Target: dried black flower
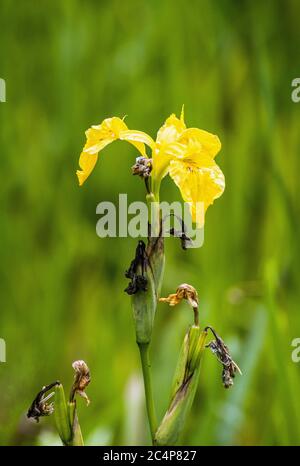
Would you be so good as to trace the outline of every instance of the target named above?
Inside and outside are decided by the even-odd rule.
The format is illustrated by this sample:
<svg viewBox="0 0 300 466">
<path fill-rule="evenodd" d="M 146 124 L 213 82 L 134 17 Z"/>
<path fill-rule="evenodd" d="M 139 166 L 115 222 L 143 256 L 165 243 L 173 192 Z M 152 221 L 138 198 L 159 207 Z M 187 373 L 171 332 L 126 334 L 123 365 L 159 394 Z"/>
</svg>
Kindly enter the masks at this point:
<svg viewBox="0 0 300 466">
<path fill-rule="evenodd" d="M 27 413 L 27 418 L 34 418 L 39 423 L 39 418 L 43 416 L 47 416 L 52 414 L 54 410 L 53 403 L 48 403 L 48 400 L 55 394 L 52 392 L 46 396 L 45 396 L 48 391 L 52 388 L 59 384 L 60 382 L 56 381 L 44 387 L 37 395 L 33 401 Z"/>
<path fill-rule="evenodd" d="M 223 365 L 222 376 L 222 381 L 225 388 L 230 388 L 233 384 L 233 378 L 235 377 L 235 373 L 238 372 L 242 374 L 238 366 L 233 360 L 229 352 L 229 350 L 220 336 L 218 336 L 214 329 L 209 326 L 204 330 L 210 329 L 214 336 L 216 340 L 210 342 L 206 347 L 209 347 L 216 356 L 219 362 Z"/>
<path fill-rule="evenodd" d="M 138 243 L 135 254 L 135 258 L 132 261 L 128 270 L 125 272 L 125 276 L 131 280 L 126 289 L 124 290 L 127 294 L 132 295 L 140 291 L 147 291 L 147 279 L 145 275 L 146 268 L 148 263 L 148 258 L 147 256 L 145 243 L 141 239 Z M 141 273 L 138 273 L 138 269 L 140 269 Z"/>
</svg>

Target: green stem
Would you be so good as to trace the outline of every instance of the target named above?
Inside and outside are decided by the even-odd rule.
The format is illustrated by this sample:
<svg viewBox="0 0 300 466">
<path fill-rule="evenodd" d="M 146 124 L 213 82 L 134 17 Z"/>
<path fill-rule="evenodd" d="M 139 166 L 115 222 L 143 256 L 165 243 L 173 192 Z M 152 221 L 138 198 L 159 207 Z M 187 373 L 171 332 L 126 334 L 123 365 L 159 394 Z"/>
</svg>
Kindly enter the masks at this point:
<svg viewBox="0 0 300 466">
<path fill-rule="evenodd" d="M 142 367 L 143 374 L 146 404 L 148 418 L 151 435 L 152 441 L 153 446 L 154 444 L 155 434 L 157 429 L 157 425 L 155 409 L 153 395 L 152 380 L 150 368 L 151 366 L 149 356 L 149 343 L 138 343 L 139 348 Z"/>
</svg>

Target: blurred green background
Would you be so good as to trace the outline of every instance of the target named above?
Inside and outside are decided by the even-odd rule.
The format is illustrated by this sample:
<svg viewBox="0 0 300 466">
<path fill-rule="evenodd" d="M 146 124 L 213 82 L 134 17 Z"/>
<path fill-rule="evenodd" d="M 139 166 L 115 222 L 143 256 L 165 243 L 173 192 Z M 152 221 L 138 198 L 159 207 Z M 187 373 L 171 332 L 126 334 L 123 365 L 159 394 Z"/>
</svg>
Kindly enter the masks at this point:
<svg viewBox="0 0 300 466">
<path fill-rule="evenodd" d="M 181 443 L 188 445 L 277 445 L 300 444 L 300 364 L 291 362 L 292 340 L 300 335 L 299 301 L 300 297 L 299 240 L 300 105 L 291 101 L 291 81 L 300 75 L 299 58 L 299 1 L 168 0 L 158 1 L 25 0 L 17 3 L 11 0 L 0 0 L 0 77 L 7 81 L 7 103 L 0 103 L 1 184 L 0 247 L 0 335 L 7 344 L 7 363 L 0 363 L 0 444 L 59 444 L 51 419 L 42 419 L 38 427 L 24 416 L 36 392 L 44 385 L 59 378 L 68 390 L 73 378 L 72 361 L 79 358 L 87 361 L 93 377 L 87 392 L 92 402 L 88 408 L 79 400 L 79 413 L 86 444 L 124 445 L 149 442 L 130 301 L 123 291 L 128 282 L 123 275 L 134 253 L 135 239 L 101 239 L 96 236 L 96 205 L 103 200 L 117 201 L 119 193 L 127 193 L 130 201 L 144 198 L 144 185 L 129 172 L 137 153 L 129 144 L 118 142 L 106 148 L 91 178 L 79 189 L 75 175 L 86 128 L 106 117 L 127 115 L 127 126 L 154 134 L 167 116 L 185 104 L 186 123 L 218 134 L 224 147 L 216 159 L 226 176 L 226 193 L 207 211 L 204 247 L 183 252 L 175 238 L 166 241 L 167 261 L 162 295 L 170 294 L 181 282 L 189 282 L 199 290 L 201 323 L 213 325 L 226 341 L 244 374 L 229 392 L 223 389 L 220 378 L 221 367 L 209 352 L 205 355 L 198 392 Z M 167 406 L 171 380 L 181 342 L 192 316 L 185 303 L 174 309 L 162 304 L 158 309 L 152 348 L 155 394 L 160 417 Z M 169 178 L 164 181 L 161 200 L 180 199 L 178 190 Z"/>
</svg>

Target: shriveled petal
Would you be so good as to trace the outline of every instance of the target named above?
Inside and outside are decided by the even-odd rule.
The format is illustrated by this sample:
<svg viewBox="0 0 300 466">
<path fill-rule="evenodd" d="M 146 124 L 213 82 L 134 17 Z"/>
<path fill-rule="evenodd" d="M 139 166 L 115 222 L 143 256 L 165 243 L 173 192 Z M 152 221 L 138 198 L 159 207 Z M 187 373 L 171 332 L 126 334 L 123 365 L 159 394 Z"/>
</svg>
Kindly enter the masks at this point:
<svg viewBox="0 0 300 466">
<path fill-rule="evenodd" d="M 168 144 L 174 142 L 176 142 L 186 128 L 186 126 L 183 120 L 183 114 L 181 119 L 178 119 L 175 114 L 171 114 L 167 119 L 164 124 L 159 130 L 157 134 L 157 138 L 156 141 L 161 144 Z"/>
<path fill-rule="evenodd" d="M 117 117 L 106 118 L 100 125 L 94 125 L 85 132 L 87 140 L 79 159 L 79 165 L 81 170 L 77 170 L 76 174 L 77 174 L 80 186 L 82 185 L 94 169 L 96 163 L 98 158 L 98 153 L 109 144 L 118 139 L 128 140 L 124 136 L 129 129 L 123 120 Z M 132 140 L 128 139 L 129 142 L 136 147 L 143 156 L 146 156 L 144 142 L 133 138 Z"/>
<path fill-rule="evenodd" d="M 184 201 L 190 203 L 192 220 L 197 223 L 200 228 L 204 223 L 204 215 L 209 205 L 213 203 L 215 199 L 221 196 L 225 188 L 225 179 L 223 173 L 214 160 L 207 156 L 202 155 L 198 157 L 197 164 L 191 161 L 174 160 L 170 162 L 169 169 L 169 174 L 179 188 Z M 201 203 L 203 203 L 203 215 L 201 215 Z"/>
<path fill-rule="evenodd" d="M 192 306 L 190 307 L 197 308 L 198 306 L 198 294 L 196 290 L 193 286 L 183 283 L 185 284 L 182 284 L 177 288 L 176 293 L 172 294 L 165 298 L 159 298 L 159 301 L 162 302 L 168 303 L 170 306 L 174 306 L 178 304 L 184 299 Z"/>
<path fill-rule="evenodd" d="M 167 303 L 171 306 L 174 306 L 180 303 L 182 299 L 183 298 L 179 298 L 175 292 L 174 294 L 170 294 L 168 297 L 164 298 L 162 297 L 158 299 L 160 300 L 158 301 Z"/>
</svg>

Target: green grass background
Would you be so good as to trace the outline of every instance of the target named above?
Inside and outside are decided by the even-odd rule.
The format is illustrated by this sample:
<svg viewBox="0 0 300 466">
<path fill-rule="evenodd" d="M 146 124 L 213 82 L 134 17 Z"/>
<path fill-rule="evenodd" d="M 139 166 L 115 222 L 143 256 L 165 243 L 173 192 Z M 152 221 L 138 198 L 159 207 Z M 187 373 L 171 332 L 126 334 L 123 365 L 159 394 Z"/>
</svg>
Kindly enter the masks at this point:
<svg viewBox="0 0 300 466">
<path fill-rule="evenodd" d="M 189 445 L 255 444 L 262 445 L 300 444 L 300 365 L 291 361 L 291 341 L 300 335 L 299 301 L 300 297 L 299 242 L 300 105 L 291 101 L 291 81 L 300 75 L 299 56 L 299 0 L 278 1 L 186 0 L 121 1 L 39 0 L 0 0 L 0 77 L 7 81 L 7 103 L 0 103 L 1 199 L 0 228 L 0 336 L 7 341 L 7 364 L 0 363 L 0 444 L 52 444 L 58 442 L 51 418 L 42 420 L 38 427 L 26 420 L 24 415 L 39 387 L 59 378 L 68 388 L 72 381 L 72 361 L 79 358 L 87 360 L 93 377 L 88 392 L 91 402 L 88 408 L 79 400 L 79 416 L 87 444 L 132 444 L 149 442 L 129 298 L 123 292 L 127 282 L 123 275 L 135 249 L 135 239 L 101 239 L 96 236 L 96 205 L 102 200 L 117 201 L 118 193 L 127 193 L 130 201 L 144 198 L 144 185 L 129 173 L 137 152 L 127 143 L 118 142 L 106 148 L 91 178 L 79 189 L 75 175 L 86 128 L 108 116 L 127 116 L 128 126 L 154 134 L 167 116 L 185 104 L 187 124 L 219 134 L 223 146 L 217 160 L 226 176 L 226 192 L 207 212 L 204 247 L 183 252 L 174 238 L 166 241 L 167 262 L 162 294 L 170 293 L 182 282 L 192 283 L 199 291 L 201 323 L 213 325 L 226 341 L 245 375 L 238 377 L 232 390 L 224 391 L 220 379 L 220 367 L 210 353 L 205 355 L 198 392 L 181 443 Z M 182 338 L 192 318 L 186 305 L 173 309 L 161 304 L 158 309 L 153 342 L 153 365 L 156 401 L 160 417 L 167 407 L 170 384 Z M 166 178 L 161 194 L 162 200 L 181 199 L 176 186 Z"/>
</svg>

